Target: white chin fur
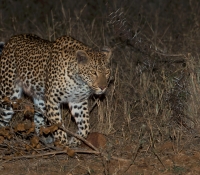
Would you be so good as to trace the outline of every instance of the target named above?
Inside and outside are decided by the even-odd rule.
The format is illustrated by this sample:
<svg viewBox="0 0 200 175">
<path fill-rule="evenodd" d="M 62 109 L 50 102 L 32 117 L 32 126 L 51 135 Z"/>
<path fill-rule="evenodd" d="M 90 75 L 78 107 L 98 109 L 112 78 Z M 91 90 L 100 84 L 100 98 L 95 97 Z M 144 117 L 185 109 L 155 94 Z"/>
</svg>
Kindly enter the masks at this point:
<svg viewBox="0 0 200 175">
<path fill-rule="evenodd" d="M 103 94 L 106 90 L 107 89 L 103 90 L 97 90 L 96 89 L 95 94 L 99 95 Z"/>
</svg>

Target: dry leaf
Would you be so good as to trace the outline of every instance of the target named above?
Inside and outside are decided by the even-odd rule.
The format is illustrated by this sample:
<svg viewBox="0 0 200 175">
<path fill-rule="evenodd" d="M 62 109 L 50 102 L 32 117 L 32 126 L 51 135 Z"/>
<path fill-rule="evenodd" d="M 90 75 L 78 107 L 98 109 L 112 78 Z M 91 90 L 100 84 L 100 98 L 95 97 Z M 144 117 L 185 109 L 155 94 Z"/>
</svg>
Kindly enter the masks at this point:
<svg viewBox="0 0 200 175">
<path fill-rule="evenodd" d="M 12 102 L 12 107 L 14 110 L 18 109 L 20 105 L 18 104 L 20 103 Z"/>
<path fill-rule="evenodd" d="M 35 148 L 39 143 L 39 138 L 37 136 L 33 136 L 30 141 L 32 146 Z"/>
<path fill-rule="evenodd" d="M 26 105 L 24 111 L 24 115 L 27 114 L 34 114 L 34 108 L 28 105 Z"/>
<path fill-rule="evenodd" d="M 25 147 L 27 151 L 30 151 L 32 149 L 30 145 L 26 145 Z"/>
<path fill-rule="evenodd" d="M 32 125 L 31 121 L 27 120 L 25 124 L 24 122 L 24 126 L 25 130 L 30 130 L 28 129 L 32 128 Z"/>
<path fill-rule="evenodd" d="M 41 147 L 41 144 L 39 142 L 36 147 L 38 149 L 42 148 Z"/>
<path fill-rule="evenodd" d="M 11 102 L 10 98 L 6 97 L 3 98 L 3 103 L 11 103 Z"/>
<path fill-rule="evenodd" d="M 49 127 L 41 127 L 40 130 L 40 135 L 44 134 L 42 133 L 47 134 L 52 133 L 56 131 L 57 130 L 58 130 L 59 125 L 57 124 L 55 124 Z"/>
<path fill-rule="evenodd" d="M 49 127 L 44 128 L 46 127 L 41 127 L 40 130 L 40 134 L 41 136 L 44 132 L 44 134 L 49 134 L 51 131 Z"/>
<path fill-rule="evenodd" d="M 10 156 L 3 156 L 3 159 L 6 160 L 10 160 L 14 157 Z"/>
<path fill-rule="evenodd" d="M 15 151 L 14 156 L 19 156 L 24 155 L 24 152 L 21 150 L 16 152 Z"/>
<path fill-rule="evenodd" d="M 4 137 L 2 136 L 0 136 L 0 143 L 1 145 L 4 141 Z"/>
<path fill-rule="evenodd" d="M 36 155 L 37 153 L 38 152 L 34 151 L 33 150 L 32 155 Z"/>
<path fill-rule="evenodd" d="M 66 151 L 66 152 L 70 157 L 74 157 L 75 155 L 75 151 L 69 148 L 70 147 L 66 147 L 62 150 Z"/>
<path fill-rule="evenodd" d="M 15 128 L 15 132 L 20 131 L 25 131 L 25 128 L 24 123 L 19 123 Z"/>
<path fill-rule="evenodd" d="M 0 135 L 6 138 L 10 139 L 12 136 L 9 130 L 5 129 L 6 128 L 1 128 L 0 131 Z"/>
<path fill-rule="evenodd" d="M 35 132 L 35 126 L 34 122 L 32 122 L 28 120 L 27 120 L 25 124 L 24 122 L 24 127 L 26 130 L 27 131 L 26 134 L 31 134 L 29 133 Z"/>
<path fill-rule="evenodd" d="M 27 132 L 27 134 L 34 133 L 35 131 L 35 127 L 33 128 L 34 127 L 30 128 Z"/>
<path fill-rule="evenodd" d="M 58 147 L 62 147 L 63 146 L 60 142 L 59 140 L 55 140 L 54 143 L 55 146 Z"/>
<path fill-rule="evenodd" d="M 52 133 L 56 131 L 57 129 L 58 131 L 58 126 L 59 125 L 55 124 L 49 127 L 51 132 Z"/>
</svg>

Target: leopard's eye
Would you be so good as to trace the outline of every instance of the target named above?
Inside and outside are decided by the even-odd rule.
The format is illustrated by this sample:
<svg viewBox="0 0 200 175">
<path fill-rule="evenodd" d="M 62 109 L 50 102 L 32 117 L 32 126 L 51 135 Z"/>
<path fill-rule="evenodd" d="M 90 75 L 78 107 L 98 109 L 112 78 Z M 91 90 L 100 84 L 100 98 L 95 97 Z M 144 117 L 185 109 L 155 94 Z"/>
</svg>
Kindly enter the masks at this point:
<svg viewBox="0 0 200 175">
<path fill-rule="evenodd" d="M 91 73 L 92 74 L 96 76 L 97 75 L 96 71 L 92 70 L 90 71 Z"/>
</svg>

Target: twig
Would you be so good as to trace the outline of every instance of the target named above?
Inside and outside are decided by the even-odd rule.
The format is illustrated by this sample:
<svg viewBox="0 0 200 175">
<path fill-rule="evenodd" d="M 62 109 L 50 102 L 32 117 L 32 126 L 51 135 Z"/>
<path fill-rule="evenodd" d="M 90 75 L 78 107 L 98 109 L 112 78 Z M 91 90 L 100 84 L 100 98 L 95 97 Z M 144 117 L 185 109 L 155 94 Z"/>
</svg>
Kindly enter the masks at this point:
<svg viewBox="0 0 200 175">
<path fill-rule="evenodd" d="M 89 113 L 91 113 L 96 105 L 97 105 L 97 103 L 99 99 L 96 99 L 89 111 Z"/>
<path fill-rule="evenodd" d="M 124 172 L 127 172 L 128 170 L 133 164 L 134 163 L 137 156 L 139 152 L 142 147 L 142 144 L 140 144 L 137 149 L 136 152 L 136 153 L 131 161 L 131 162 Z"/>
<path fill-rule="evenodd" d="M 3 159 L 6 161 L 4 161 L 0 164 L 6 163 L 12 160 L 17 160 L 25 158 L 28 159 L 36 158 L 41 157 L 53 155 L 63 154 L 67 154 L 67 151 L 65 150 L 56 150 L 58 151 L 53 151 L 45 153 L 42 153 L 34 155 L 27 155 L 12 157 L 10 159 L 8 157 L 6 158 L 2 157 L 2 159 Z M 105 155 L 105 153 L 102 153 L 98 151 L 87 150 L 81 149 L 74 149 L 73 151 L 76 153 L 81 153 L 92 154 L 101 155 L 99 154 Z M 112 159 L 120 161 L 129 162 L 131 161 L 128 159 L 119 158 L 114 156 L 111 156 Z M 4 159 L 8 159 L 9 160 L 6 160 Z"/>
<path fill-rule="evenodd" d="M 70 131 L 62 127 L 59 128 L 61 129 L 67 133 L 81 140 L 82 141 L 88 146 L 94 150 L 96 151 L 88 151 L 84 153 L 88 153 L 97 154 L 104 156 L 104 157 L 108 157 L 108 155 L 104 152 L 99 151 L 98 148 L 97 148 L 94 146 L 89 142 L 82 137 L 74 133 L 73 133 Z M 131 161 L 131 160 L 120 158 L 113 156 L 111 156 L 111 158 L 116 160 L 123 161 L 129 161 L 127 162 Z M 81 153 L 83 153 L 82 151 Z"/>
<path fill-rule="evenodd" d="M 127 162 L 129 162 L 132 160 L 120 158 L 113 156 L 108 156 L 108 154 L 99 150 L 99 149 L 94 146 L 89 142 L 82 137 L 77 134 L 74 133 L 68 130 L 61 126 L 58 126 L 58 128 L 64 131 L 72 136 L 73 136 L 79 139 L 83 142 L 89 147 L 94 150 L 73 149 L 72 151 L 75 153 L 93 154 L 100 155 L 106 158 L 107 159 L 108 157 L 115 160 Z M 68 153 L 67 150 L 60 150 L 64 148 L 54 147 L 53 147 L 46 145 L 44 145 L 48 148 L 54 149 L 55 151 L 48 152 L 44 153 L 39 153 L 38 149 L 32 149 L 38 153 L 34 155 L 23 155 L 14 157 L 10 156 L 5 156 L 0 158 L 3 160 L 6 160 L 0 163 L 2 164 L 8 162 L 12 160 L 17 160 L 25 158 L 29 159 L 34 158 L 46 156 L 53 155 L 62 154 L 66 154 Z M 15 150 L 16 151 L 18 151 L 13 148 L 13 147 L 11 148 Z M 7 145 L 8 147 L 8 144 Z"/>
<path fill-rule="evenodd" d="M 26 155 L 13 157 L 8 160 L 7 160 L 2 163 L 5 163 L 11 160 L 16 160 L 26 158 L 28 159 L 40 157 L 52 155 L 62 154 L 66 154 L 67 153 L 66 150 L 56 150 L 58 151 L 54 151 L 43 153 L 32 155 Z M 100 153 L 96 151 L 86 150 L 72 150 L 76 153 L 87 153 L 94 154 L 98 154 Z M 1 158 L 4 159 L 4 157 Z"/>
<path fill-rule="evenodd" d="M 99 150 L 89 142 L 85 139 L 79 135 L 72 132 L 68 130 L 61 126 L 59 126 L 60 129 L 73 136 L 81 140 L 82 141 L 88 146 L 94 150 L 98 152 L 99 152 Z"/>
<path fill-rule="evenodd" d="M 165 170 L 166 168 L 165 166 L 158 155 L 154 150 L 153 148 L 152 151 L 159 161 L 164 168 Z"/>
<path fill-rule="evenodd" d="M 156 54 L 162 55 L 168 57 L 185 57 L 185 55 L 183 54 L 170 54 L 158 52 L 154 51 Z"/>
</svg>

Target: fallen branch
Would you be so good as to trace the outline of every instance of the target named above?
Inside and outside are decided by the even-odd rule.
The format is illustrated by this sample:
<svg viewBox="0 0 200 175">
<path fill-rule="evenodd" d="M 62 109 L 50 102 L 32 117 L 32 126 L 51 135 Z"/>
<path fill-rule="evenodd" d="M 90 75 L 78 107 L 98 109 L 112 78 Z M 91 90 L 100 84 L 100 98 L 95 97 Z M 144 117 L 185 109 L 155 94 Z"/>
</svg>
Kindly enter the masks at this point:
<svg viewBox="0 0 200 175">
<path fill-rule="evenodd" d="M 13 160 L 17 160 L 26 158 L 27 159 L 31 159 L 41 157 L 49 156 L 53 155 L 54 156 L 60 154 L 67 154 L 67 151 L 65 150 L 59 151 L 61 150 L 56 150 L 58 151 L 54 151 L 43 153 L 32 155 L 26 155 L 13 157 L 9 156 L 2 157 L 2 160 L 5 160 L 0 163 L 1 164 L 3 164 Z M 101 153 L 98 151 L 87 150 L 79 149 L 74 149 L 76 150 L 72 150 L 76 153 L 80 153 L 93 154 L 100 155 L 100 154 L 105 156 L 106 155 L 105 153 Z M 112 159 L 120 161 L 129 162 L 132 160 L 120 158 L 113 156 L 111 156 Z"/>
<path fill-rule="evenodd" d="M 62 127 L 58 127 L 67 133 L 81 140 L 82 141 L 88 146 L 94 150 L 96 151 L 85 150 L 84 152 L 82 151 L 84 150 L 73 150 L 77 153 L 86 153 L 101 155 L 105 157 L 106 157 L 106 158 L 110 156 L 111 160 L 112 159 L 122 161 L 128 162 L 132 161 L 132 160 L 120 158 L 113 156 L 111 156 L 104 152 L 102 152 L 97 148 L 94 146 L 89 142 L 85 139 L 77 134 L 74 133 Z"/>
<path fill-rule="evenodd" d="M 72 132 L 68 130 L 61 126 L 59 126 L 59 130 L 60 129 L 64 131 L 72 136 L 73 136 L 84 142 L 85 144 L 94 150 L 98 152 L 99 152 L 98 148 L 97 148 L 94 146 L 89 142 L 85 139 L 79 135 Z"/>
<path fill-rule="evenodd" d="M 58 128 L 66 132 L 66 133 L 79 139 L 83 142 L 89 147 L 93 150 L 77 149 L 78 148 L 73 149 L 66 147 L 63 148 L 59 147 L 55 147 L 49 146 L 45 144 L 46 147 L 49 148 L 56 150 L 54 151 L 42 153 L 39 153 L 38 149 L 32 149 L 38 153 L 33 155 L 28 155 L 12 156 L 3 156 L 2 155 L 1 160 L 3 160 L 0 164 L 3 164 L 13 160 L 26 159 L 30 159 L 47 156 L 54 156 L 60 154 L 66 154 L 73 157 L 74 153 L 78 153 L 91 154 L 100 155 L 106 158 L 106 160 L 111 159 L 117 160 L 119 161 L 130 162 L 131 160 L 108 155 L 108 154 L 100 150 L 94 146 L 89 142 L 85 139 L 77 134 L 74 133 L 68 130 L 61 126 L 58 126 Z M 68 153 L 71 151 L 73 153 Z"/>
<path fill-rule="evenodd" d="M 53 151 L 49 152 L 36 154 L 32 155 L 26 155 L 13 157 L 9 156 L 2 157 L 3 160 L 8 159 L 5 161 L 1 163 L 5 163 L 8 162 L 12 160 L 16 160 L 25 158 L 29 159 L 41 157 L 53 155 L 64 154 L 68 153 L 65 151 L 67 150 L 62 150 L 62 151 L 60 150 L 56 150 L 58 151 Z M 98 154 L 100 153 L 96 151 L 82 150 L 72 150 L 76 153 L 89 153 L 94 154 Z"/>
</svg>

